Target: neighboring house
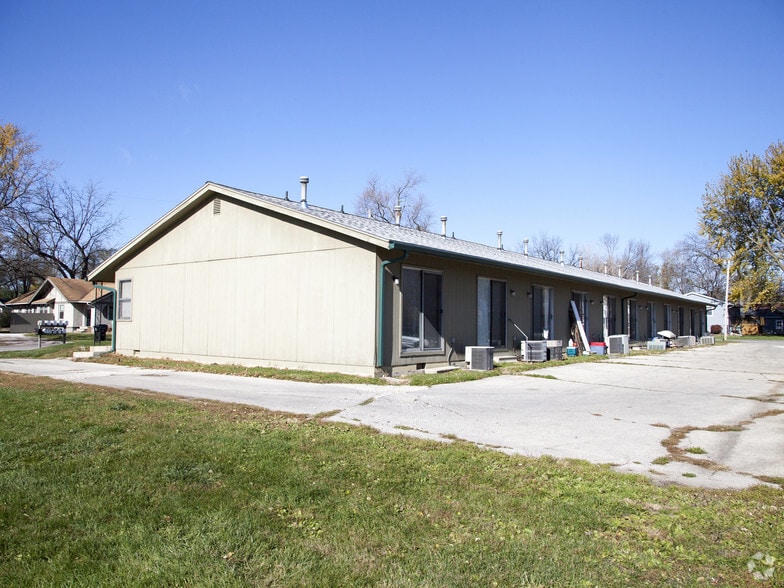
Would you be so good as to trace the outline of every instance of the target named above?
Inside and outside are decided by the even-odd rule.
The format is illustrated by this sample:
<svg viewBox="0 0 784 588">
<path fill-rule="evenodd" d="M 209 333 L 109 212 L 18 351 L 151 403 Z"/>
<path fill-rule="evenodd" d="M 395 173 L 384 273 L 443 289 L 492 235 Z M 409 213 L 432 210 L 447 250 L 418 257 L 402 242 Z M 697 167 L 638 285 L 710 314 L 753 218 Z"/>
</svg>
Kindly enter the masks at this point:
<svg viewBox="0 0 784 588">
<path fill-rule="evenodd" d="M 315 206 L 307 202 L 305 179 L 300 203 L 208 183 L 97 267 L 89 277 L 95 282 L 114 282 L 118 291 L 116 344 L 118 353 L 146 357 L 333 371 L 371 375 L 381 371 L 394 373 L 462 360 L 467 345 L 493 346 L 499 353 L 519 348 L 521 336 L 511 320 L 532 339 L 561 339 L 565 345 L 572 332 L 570 301 L 575 301 L 590 340 L 604 341 L 609 335 L 627 333 L 633 341 L 649 339 L 662 329 L 698 336 L 704 333 L 706 304 L 656 286 L 534 258 L 524 254 L 448 237 L 444 218 L 440 235 Z"/>
<path fill-rule="evenodd" d="M 685 295 L 690 298 L 706 305 L 706 331 L 711 333 L 711 327 L 717 324 L 721 329 L 721 333 L 727 332 L 727 324 L 728 316 L 726 314 L 724 301 L 701 293 L 691 292 Z M 731 303 L 729 303 L 730 310 L 735 306 Z"/>
<path fill-rule="evenodd" d="M 756 323 L 758 326 L 758 333 L 766 335 L 784 335 L 784 304 L 758 304 L 752 306 L 745 314 L 746 320 Z"/>
<path fill-rule="evenodd" d="M 48 277 L 38 288 L 21 296 L 7 302 L 6 305 L 11 312 L 11 333 L 35 332 L 38 320 L 61 320 L 68 321 L 69 330 L 82 330 L 92 325 L 92 314 L 89 303 L 99 295 L 90 281 L 55 277 Z"/>
</svg>

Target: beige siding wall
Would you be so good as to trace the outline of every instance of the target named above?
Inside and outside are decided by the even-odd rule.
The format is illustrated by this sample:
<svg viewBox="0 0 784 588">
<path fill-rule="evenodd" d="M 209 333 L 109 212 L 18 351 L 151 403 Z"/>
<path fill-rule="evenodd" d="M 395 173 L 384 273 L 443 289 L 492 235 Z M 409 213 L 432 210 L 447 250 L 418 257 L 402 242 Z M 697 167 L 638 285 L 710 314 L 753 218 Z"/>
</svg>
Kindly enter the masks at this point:
<svg viewBox="0 0 784 588">
<path fill-rule="evenodd" d="M 133 308 L 131 321 L 118 321 L 117 345 L 119 353 L 202 361 L 373 374 L 375 350 L 376 256 L 372 249 L 287 222 L 229 201 L 222 201 L 219 214 L 214 214 L 212 201 L 130 260 L 117 273 L 116 280 L 133 279 Z"/>
</svg>

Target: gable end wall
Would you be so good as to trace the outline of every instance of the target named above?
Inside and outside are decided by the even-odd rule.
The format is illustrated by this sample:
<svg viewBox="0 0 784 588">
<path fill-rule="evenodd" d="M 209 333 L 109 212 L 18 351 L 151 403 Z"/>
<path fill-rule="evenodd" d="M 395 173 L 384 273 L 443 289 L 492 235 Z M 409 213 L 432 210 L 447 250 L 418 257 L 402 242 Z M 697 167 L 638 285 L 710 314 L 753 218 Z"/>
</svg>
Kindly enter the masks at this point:
<svg viewBox="0 0 784 588">
<path fill-rule="evenodd" d="M 376 275 L 376 256 L 374 250 L 248 207 L 240 203 L 224 200 L 217 215 L 211 200 L 117 270 L 116 281 L 131 279 L 133 284 L 132 320 L 118 320 L 117 349 L 121 354 L 222 363 L 345 372 L 369 375 L 374 374 Z"/>
</svg>

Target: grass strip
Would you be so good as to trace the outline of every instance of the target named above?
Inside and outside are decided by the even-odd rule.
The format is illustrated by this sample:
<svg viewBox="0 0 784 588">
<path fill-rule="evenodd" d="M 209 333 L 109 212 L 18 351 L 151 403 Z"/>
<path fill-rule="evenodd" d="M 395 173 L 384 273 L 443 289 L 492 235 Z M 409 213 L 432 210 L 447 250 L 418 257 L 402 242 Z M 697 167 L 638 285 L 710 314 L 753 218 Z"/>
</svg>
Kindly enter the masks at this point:
<svg viewBox="0 0 784 588">
<path fill-rule="evenodd" d="M 0 586 L 41 586 L 216 585 L 227 586 L 510 586 L 751 585 L 754 581 L 747 564 L 758 552 L 782 561 L 784 492 L 763 486 L 738 492 L 655 486 L 643 477 L 622 474 L 583 462 L 506 455 L 458 441 L 447 444 L 381 434 L 366 428 L 280 414 L 246 406 L 183 400 L 11 374 L 0 376 Z M 776 569 L 771 586 L 782 576 Z"/>
</svg>

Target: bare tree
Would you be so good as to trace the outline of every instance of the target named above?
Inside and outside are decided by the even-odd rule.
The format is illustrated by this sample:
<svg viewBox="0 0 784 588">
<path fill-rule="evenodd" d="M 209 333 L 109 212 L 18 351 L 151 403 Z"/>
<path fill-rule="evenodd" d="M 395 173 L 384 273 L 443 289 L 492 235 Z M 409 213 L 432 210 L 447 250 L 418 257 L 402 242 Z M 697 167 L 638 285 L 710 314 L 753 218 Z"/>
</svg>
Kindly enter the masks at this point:
<svg viewBox="0 0 784 588">
<path fill-rule="evenodd" d="M 364 189 L 354 202 L 354 213 L 362 215 L 368 214 L 376 219 L 391 223 L 396 223 L 395 208 L 400 205 L 401 215 L 401 225 L 424 231 L 428 230 L 433 221 L 433 215 L 426 197 L 416 189 L 425 181 L 424 176 L 414 171 L 408 170 L 402 180 L 387 187 L 377 175 L 370 176 Z"/>
<path fill-rule="evenodd" d="M 40 260 L 54 268 L 65 277 L 83 279 L 109 254 L 114 245 L 111 240 L 122 219 L 111 209 L 112 195 L 101 189 L 100 185 L 91 181 L 81 188 L 76 188 L 66 182 L 46 181 L 35 196 L 20 205 L 12 207 L 4 224 L 6 234 L 11 235 L 20 248 L 32 258 Z"/>
<path fill-rule="evenodd" d="M 565 265 L 579 266 L 583 258 L 583 250 L 579 247 L 572 246 L 566 247 L 561 237 L 556 235 L 552 235 L 545 231 L 541 231 L 530 239 L 530 243 L 528 247 L 528 253 L 533 256 L 546 260 L 560 263 L 563 252 L 563 260 Z M 517 250 L 521 252 L 525 250 L 524 244 L 518 243 Z"/>
<path fill-rule="evenodd" d="M 617 266 L 619 239 L 618 235 L 606 233 L 599 238 L 599 245 L 604 258 L 604 262 L 612 265 Z"/>
<path fill-rule="evenodd" d="M 599 238 L 597 245 L 586 257 L 585 267 L 594 271 L 601 272 L 629 279 L 638 279 L 642 281 L 658 281 L 659 268 L 655 261 L 655 257 L 648 242 L 640 240 L 629 240 L 621 251 L 619 246 L 620 242 L 618 235 L 606 233 Z"/>
<path fill-rule="evenodd" d="M 39 283 L 47 276 L 53 273 L 50 265 L 39 259 L 31 257 L 27 251 L 12 237 L 0 232 L 0 298 L 14 298 L 30 291 L 35 283 Z"/>
<path fill-rule="evenodd" d="M 690 233 L 676 243 L 672 249 L 666 251 L 662 254 L 661 281 L 662 286 L 682 293 L 697 291 L 719 299 L 724 298 L 725 277 L 723 261 L 727 256 L 710 244 L 707 238 L 696 233 Z"/>
<path fill-rule="evenodd" d="M 593 271 L 602 272 L 612 275 L 617 275 L 620 255 L 618 251 L 619 239 L 617 235 L 606 233 L 600 237 L 596 243 L 589 248 L 585 255 L 584 267 Z"/>
<path fill-rule="evenodd" d="M 534 256 L 545 260 L 557 262 L 560 257 L 560 252 L 564 247 L 562 238 L 560 236 L 552 235 L 545 231 L 541 231 L 533 237 L 531 239 L 529 247 L 529 253 Z"/>
<path fill-rule="evenodd" d="M 631 279 L 638 279 L 644 281 L 653 280 L 658 277 L 658 266 L 654 261 L 654 254 L 652 253 L 650 243 L 646 241 L 633 239 L 628 242 L 624 250 L 620 260 L 620 265 L 622 269 L 622 276 Z"/>
</svg>

